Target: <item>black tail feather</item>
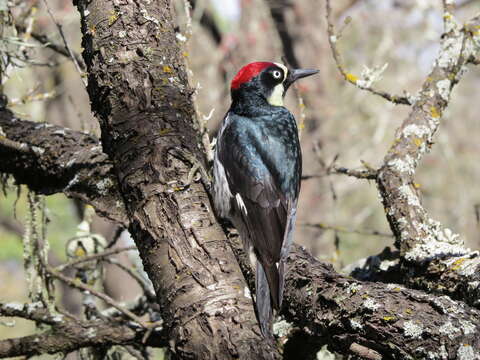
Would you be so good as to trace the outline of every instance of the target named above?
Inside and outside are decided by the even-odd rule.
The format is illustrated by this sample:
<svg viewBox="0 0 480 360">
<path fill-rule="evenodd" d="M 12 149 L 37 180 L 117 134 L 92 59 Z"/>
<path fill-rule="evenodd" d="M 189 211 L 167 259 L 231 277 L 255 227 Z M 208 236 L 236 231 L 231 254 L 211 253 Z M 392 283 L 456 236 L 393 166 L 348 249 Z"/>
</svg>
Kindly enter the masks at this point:
<svg viewBox="0 0 480 360">
<path fill-rule="evenodd" d="M 272 337 L 272 323 L 273 315 L 271 303 L 271 298 L 269 284 L 266 273 L 261 263 L 257 261 L 256 274 L 256 301 L 257 315 L 259 320 L 261 331 L 264 337 Z"/>
</svg>

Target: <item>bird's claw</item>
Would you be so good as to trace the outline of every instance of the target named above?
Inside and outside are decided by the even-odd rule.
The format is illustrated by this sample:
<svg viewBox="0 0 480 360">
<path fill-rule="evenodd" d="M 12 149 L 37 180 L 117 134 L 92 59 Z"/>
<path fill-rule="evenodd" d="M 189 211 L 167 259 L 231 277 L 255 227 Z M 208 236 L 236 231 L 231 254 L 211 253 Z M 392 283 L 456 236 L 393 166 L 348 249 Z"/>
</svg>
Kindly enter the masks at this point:
<svg viewBox="0 0 480 360">
<path fill-rule="evenodd" d="M 190 163 L 191 167 L 187 176 L 186 182 L 182 183 L 178 186 L 177 186 L 180 190 L 184 190 L 190 187 L 193 182 L 197 182 L 201 180 L 207 189 L 208 191 L 211 187 L 212 180 L 211 178 L 201 161 L 200 161 L 190 152 L 180 148 L 174 148 L 168 151 L 174 156 L 179 159 Z M 199 175 L 196 177 L 194 176 Z"/>
</svg>

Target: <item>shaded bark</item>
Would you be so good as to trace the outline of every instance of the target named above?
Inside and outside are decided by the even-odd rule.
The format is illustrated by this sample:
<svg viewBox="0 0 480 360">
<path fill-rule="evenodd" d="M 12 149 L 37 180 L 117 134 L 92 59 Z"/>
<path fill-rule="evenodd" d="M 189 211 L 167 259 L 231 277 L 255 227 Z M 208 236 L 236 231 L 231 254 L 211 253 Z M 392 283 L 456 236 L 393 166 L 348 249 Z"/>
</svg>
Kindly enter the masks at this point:
<svg viewBox="0 0 480 360">
<path fill-rule="evenodd" d="M 0 340 L 0 358 L 20 356 L 31 356 L 45 354 L 52 354 L 60 352 L 67 353 L 86 347 L 107 347 L 114 345 L 118 345 L 141 344 L 146 330 L 137 329 L 133 329 L 124 324 L 120 324 L 110 321 L 96 320 L 98 321 L 88 321 L 76 322 L 70 321 L 59 324 L 50 331 L 37 335 L 33 335 L 10 339 Z M 146 345 L 158 347 L 167 346 L 169 340 L 165 335 L 161 336 L 155 332 L 151 337 L 156 342 L 147 342 Z"/>
<path fill-rule="evenodd" d="M 27 152 L 0 144 L 0 172 L 12 174 L 18 184 L 24 184 L 38 193 L 48 195 L 61 192 L 72 198 L 76 198 L 92 205 L 100 215 L 119 223 L 123 225 L 127 224 L 125 209 L 116 184 L 116 179 L 112 171 L 112 164 L 108 157 L 103 151 L 98 139 L 91 135 L 47 123 L 37 123 L 16 118 L 10 111 L 4 108 L 0 108 L 0 127 L 4 132 L 7 139 L 24 143 L 38 148 L 38 152 Z"/>
<path fill-rule="evenodd" d="M 130 223 L 129 229 L 135 240 L 147 272 L 156 292 L 166 327 L 170 334 L 172 352 L 179 358 L 220 359 L 237 357 L 242 358 L 271 359 L 278 358 L 279 354 L 273 343 L 261 338 L 251 299 L 244 296 L 243 278 L 221 228 L 216 221 L 204 186 L 197 182 L 184 189 L 180 181 L 185 181 L 193 162 L 203 161 L 203 155 L 183 59 L 176 40 L 169 0 L 148 3 L 99 1 L 88 3 L 79 0 L 77 4 L 82 17 L 84 56 L 89 72 L 88 92 L 92 101 L 92 107 L 100 120 L 103 146 L 113 162 Z"/>
</svg>

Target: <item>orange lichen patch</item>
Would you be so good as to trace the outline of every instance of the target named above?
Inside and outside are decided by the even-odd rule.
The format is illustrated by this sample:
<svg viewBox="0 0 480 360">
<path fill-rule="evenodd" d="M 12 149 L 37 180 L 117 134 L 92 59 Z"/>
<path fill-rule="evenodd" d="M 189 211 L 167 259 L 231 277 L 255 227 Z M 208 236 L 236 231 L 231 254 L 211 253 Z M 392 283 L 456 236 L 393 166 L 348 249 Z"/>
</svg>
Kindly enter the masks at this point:
<svg viewBox="0 0 480 360">
<path fill-rule="evenodd" d="M 396 319 L 396 317 L 394 316 L 385 316 L 384 315 L 383 320 L 388 322 L 389 321 L 395 321 Z"/>
<path fill-rule="evenodd" d="M 432 106 L 430 109 L 431 116 L 434 118 L 439 118 L 441 115 L 439 111 L 436 107 Z"/>
<path fill-rule="evenodd" d="M 454 271 L 458 270 L 462 265 L 463 263 L 466 259 L 465 258 L 461 258 L 457 260 L 452 264 L 451 270 Z"/>
<path fill-rule="evenodd" d="M 114 11 L 111 11 L 109 16 L 108 18 L 108 22 L 109 26 L 113 24 L 118 20 L 119 16 L 119 14 Z"/>
<path fill-rule="evenodd" d="M 159 135 L 163 136 L 164 135 L 169 134 L 172 130 L 173 129 L 168 129 L 169 128 L 165 129 L 162 129 L 159 131 Z"/>
<path fill-rule="evenodd" d="M 92 25 L 88 30 L 91 35 L 94 36 L 96 35 L 96 26 L 94 25 Z"/>
<path fill-rule="evenodd" d="M 350 73 L 348 73 L 345 75 L 347 80 L 353 83 L 356 83 L 358 79 L 358 77 Z"/>
<path fill-rule="evenodd" d="M 423 139 L 417 137 L 413 137 L 413 141 L 416 146 L 419 147 L 423 144 Z"/>
<path fill-rule="evenodd" d="M 173 71 L 171 67 L 167 65 L 164 65 L 163 68 L 163 72 L 168 73 L 173 73 Z"/>
</svg>

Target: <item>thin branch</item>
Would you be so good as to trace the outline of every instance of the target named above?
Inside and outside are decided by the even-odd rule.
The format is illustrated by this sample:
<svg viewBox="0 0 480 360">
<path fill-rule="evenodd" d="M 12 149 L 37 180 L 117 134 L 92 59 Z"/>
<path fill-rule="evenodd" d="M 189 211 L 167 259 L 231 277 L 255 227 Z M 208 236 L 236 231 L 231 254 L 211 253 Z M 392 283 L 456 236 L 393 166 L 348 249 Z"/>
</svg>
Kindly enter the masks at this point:
<svg viewBox="0 0 480 360">
<path fill-rule="evenodd" d="M 384 91 L 375 89 L 370 85 L 365 83 L 365 81 L 350 73 L 345 70 L 346 68 L 342 57 L 337 47 L 337 43 L 341 36 L 341 31 L 337 33 L 332 19 L 332 10 L 330 0 L 326 0 L 326 8 L 328 28 L 328 37 L 333 56 L 338 69 L 340 73 L 346 81 L 354 85 L 363 90 L 365 90 L 381 97 L 395 104 L 411 105 L 412 103 L 407 97 L 403 96 L 393 95 Z"/>
<path fill-rule="evenodd" d="M 138 249 L 134 246 L 128 246 L 130 247 L 125 247 L 108 250 L 100 253 L 85 256 L 77 258 L 67 263 L 58 266 L 54 269 L 60 272 L 66 269 L 88 261 L 101 259 L 127 251 L 135 250 Z"/>
<path fill-rule="evenodd" d="M 324 230 L 330 230 L 339 232 L 344 233 L 356 234 L 361 235 L 372 236 L 389 237 L 393 237 L 393 234 L 385 233 L 376 230 L 360 229 L 355 229 L 339 226 L 330 225 L 322 223 L 303 223 L 299 222 L 298 226 L 321 229 Z"/>
<path fill-rule="evenodd" d="M 71 49 L 67 41 L 62 27 L 56 20 L 53 13 L 50 8 L 47 0 L 43 0 L 43 1 L 50 16 L 52 20 L 56 26 L 63 41 L 65 48 L 68 52 L 70 57 L 73 62 L 76 69 L 82 81 L 87 88 L 88 85 L 87 78 L 85 77 L 81 67 L 80 66 L 75 55 Z"/>
<path fill-rule="evenodd" d="M 57 44 L 53 41 L 46 35 L 35 32 L 31 32 L 31 37 L 46 47 L 63 56 L 71 60 L 71 55 L 68 49 L 64 46 Z M 86 67 L 84 62 L 80 55 L 72 51 L 72 53 L 81 70 L 84 71 Z M 16 24 L 16 28 L 18 32 L 26 32 L 26 27 L 22 25 Z"/>
<path fill-rule="evenodd" d="M 148 324 L 132 312 L 117 302 L 107 295 L 103 293 L 97 291 L 91 287 L 76 279 L 71 278 L 64 275 L 47 264 L 43 264 L 43 265 L 51 276 L 65 283 L 74 288 L 84 291 L 88 292 L 94 296 L 102 300 L 109 305 L 115 308 L 122 313 L 141 326 L 148 329 L 152 328 L 152 324 Z M 155 324 L 154 327 L 158 325 Z"/>
<path fill-rule="evenodd" d="M 79 321 L 65 321 L 50 330 L 43 333 L 17 338 L 8 339 L 0 341 L 0 358 L 22 356 L 31 356 L 43 354 L 68 353 L 86 347 L 107 347 L 113 345 L 125 345 L 135 343 L 140 344 L 143 337 L 147 330 L 116 321 L 115 322 L 99 320 L 91 321 Z M 146 345 L 156 347 L 163 347 L 168 346 L 168 336 L 163 330 L 157 331 L 157 329 Z"/>
<path fill-rule="evenodd" d="M 334 165 L 325 170 L 324 172 L 317 174 L 306 175 L 302 175 L 301 180 L 308 180 L 312 179 L 325 177 L 325 176 L 338 174 L 339 175 L 345 175 L 353 177 L 360 179 L 375 180 L 378 174 L 378 170 L 372 168 L 362 169 L 350 169 L 343 167 L 338 167 Z"/>
<path fill-rule="evenodd" d="M 23 304 L 14 302 L 8 303 L 0 303 L 0 315 L 7 317 L 17 317 L 33 321 L 50 325 L 56 325 L 64 321 L 64 317 L 60 315 L 52 316 L 48 311 L 43 305 L 42 302 L 28 303 Z"/>
<path fill-rule="evenodd" d="M 103 258 L 102 260 L 118 267 L 125 272 L 135 280 L 142 289 L 149 301 L 155 301 L 156 296 L 152 287 L 150 283 L 146 282 L 144 278 L 137 274 L 133 269 L 129 268 L 115 259 L 109 258 Z"/>
</svg>

